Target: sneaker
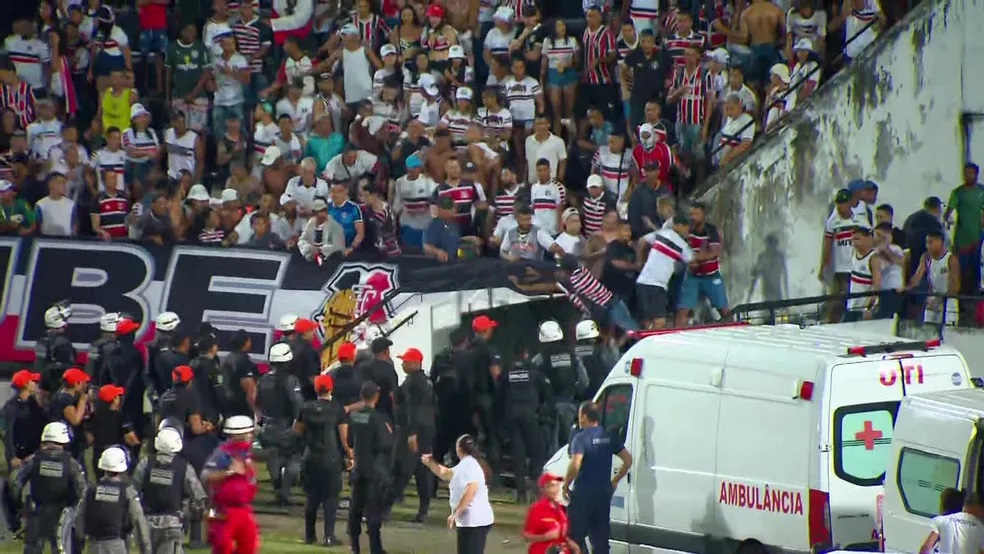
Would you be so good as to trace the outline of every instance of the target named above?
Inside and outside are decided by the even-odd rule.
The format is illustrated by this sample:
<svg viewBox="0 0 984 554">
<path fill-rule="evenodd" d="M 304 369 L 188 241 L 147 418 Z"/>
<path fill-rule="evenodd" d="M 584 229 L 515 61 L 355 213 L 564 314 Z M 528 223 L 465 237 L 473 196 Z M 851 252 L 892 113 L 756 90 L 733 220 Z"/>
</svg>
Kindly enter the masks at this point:
<svg viewBox="0 0 984 554">
<path fill-rule="evenodd" d="M 322 545 L 326 547 L 334 547 L 339 546 L 343 544 L 341 540 L 331 534 L 323 539 Z"/>
</svg>

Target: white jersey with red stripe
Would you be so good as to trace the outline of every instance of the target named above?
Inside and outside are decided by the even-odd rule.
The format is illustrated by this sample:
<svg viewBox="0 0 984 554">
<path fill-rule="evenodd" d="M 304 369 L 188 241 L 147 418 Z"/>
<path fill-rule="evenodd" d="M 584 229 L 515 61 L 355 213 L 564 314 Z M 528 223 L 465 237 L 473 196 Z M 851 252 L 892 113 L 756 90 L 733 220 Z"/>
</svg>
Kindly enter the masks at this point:
<svg viewBox="0 0 984 554">
<path fill-rule="evenodd" d="M 630 17 L 638 19 L 657 19 L 659 15 L 659 0 L 630 0 L 630 3 L 628 13 Z"/>
<path fill-rule="evenodd" d="M 30 149 L 35 158 L 43 160 L 48 159 L 52 149 L 62 143 L 62 124 L 61 120 L 55 118 L 48 121 L 36 120 L 27 127 L 27 137 Z"/>
<path fill-rule="evenodd" d="M 687 242 L 674 229 L 663 229 L 644 235 L 643 240 L 652 247 L 649 255 L 637 279 L 637 284 L 660 287 L 666 289 L 673 275 L 680 270 L 682 265 L 689 264 L 693 257 L 693 251 Z"/>
<path fill-rule="evenodd" d="M 546 183 L 533 183 L 530 187 L 530 196 L 533 212 L 533 222 L 537 227 L 546 231 L 552 236 L 556 236 L 559 232 L 557 225 L 558 212 L 562 209 L 566 202 L 566 192 L 561 184 L 554 179 Z"/>
<path fill-rule="evenodd" d="M 852 212 L 848 218 L 841 217 L 835 209 L 829 217 L 825 225 L 825 237 L 833 239 L 831 257 L 833 272 L 838 273 L 848 273 L 852 272 L 854 250 L 852 238 L 854 227 L 871 227 L 864 217 Z"/>
<path fill-rule="evenodd" d="M 853 294 L 857 293 L 870 292 L 873 288 L 873 277 L 871 267 L 871 262 L 876 252 L 873 249 L 862 255 L 856 251 L 853 255 L 849 286 L 849 292 Z M 848 298 L 848 310 L 854 310 L 863 308 L 870 301 L 869 297 Z"/>
<path fill-rule="evenodd" d="M 608 145 L 602 145 L 596 152 L 592 160 L 592 173 L 600 175 L 607 190 L 617 197 L 617 200 L 621 201 L 628 187 L 630 180 L 630 172 L 633 162 L 633 155 L 625 149 L 618 153 L 613 153 Z"/>
<path fill-rule="evenodd" d="M 153 161 L 152 156 L 156 154 L 160 147 L 160 142 L 156 133 L 152 128 L 148 128 L 143 131 L 138 131 L 132 127 L 126 129 L 122 134 L 122 143 L 125 151 L 132 149 L 137 153 L 149 154 L 152 157 L 133 157 L 128 153 L 126 158 L 128 162 L 140 164 L 149 163 Z"/>
<path fill-rule="evenodd" d="M 35 89 L 47 89 L 47 85 L 44 81 L 43 64 L 50 62 L 50 51 L 47 45 L 39 39 L 32 37 L 26 39 L 19 35 L 11 35 L 4 40 L 3 49 L 13 64 L 18 77 Z"/>
</svg>

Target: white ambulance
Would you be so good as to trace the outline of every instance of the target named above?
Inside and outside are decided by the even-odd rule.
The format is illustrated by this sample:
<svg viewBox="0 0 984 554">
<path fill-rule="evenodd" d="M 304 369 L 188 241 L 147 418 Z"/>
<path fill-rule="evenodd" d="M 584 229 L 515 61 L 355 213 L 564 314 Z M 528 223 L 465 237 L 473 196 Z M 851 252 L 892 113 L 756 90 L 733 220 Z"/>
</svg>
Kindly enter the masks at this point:
<svg viewBox="0 0 984 554">
<path fill-rule="evenodd" d="M 907 394 L 971 387 L 967 364 L 959 353 L 934 341 L 901 342 L 896 338 L 841 333 L 822 327 L 732 325 L 683 331 L 649 333 L 626 352 L 605 381 L 595 400 L 602 406 L 602 425 L 622 438 L 634 458 L 633 468 L 615 491 L 611 504 L 612 552 L 734 552 L 738 543 L 757 541 L 780 552 L 808 552 L 815 546 L 856 547 L 875 544 L 875 508 L 889 454 L 895 416 L 900 402 Z M 566 447 L 557 452 L 544 469 L 564 474 L 568 463 Z"/>
<path fill-rule="evenodd" d="M 984 435 L 979 432 L 984 426 L 984 390 L 974 389 L 913 396 L 904 399 L 898 413 L 886 474 L 882 512 L 886 551 L 917 552 L 930 531 L 931 518 L 939 514 L 941 492 L 947 488 L 984 492 L 984 468 L 981 463 L 984 452 Z"/>
</svg>

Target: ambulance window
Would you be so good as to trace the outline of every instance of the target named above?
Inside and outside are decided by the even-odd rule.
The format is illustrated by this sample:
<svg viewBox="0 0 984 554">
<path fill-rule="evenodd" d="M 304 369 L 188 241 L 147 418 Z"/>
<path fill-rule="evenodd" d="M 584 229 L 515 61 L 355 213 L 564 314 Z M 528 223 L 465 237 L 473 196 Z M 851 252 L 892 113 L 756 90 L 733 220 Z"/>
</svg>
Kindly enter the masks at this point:
<svg viewBox="0 0 984 554">
<path fill-rule="evenodd" d="M 615 435 L 624 443 L 627 436 L 627 430 L 630 414 L 630 408 L 632 393 L 632 385 L 614 385 L 604 390 L 598 399 L 598 403 L 601 408 L 601 425 L 609 432 Z"/>
<path fill-rule="evenodd" d="M 956 488 L 960 471 L 960 460 L 933 454 L 910 448 L 903 448 L 898 462 L 897 483 L 905 507 L 908 512 L 929 518 L 934 517 L 939 514 L 941 493 L 947 488 Z"/>
<path fill-rule="evenodd" d="M 876 486 L 883 483 L 885 470 L 890 454 L 892 433 L 899 402 L 880 402 L 876 403 L 839 407 L 834 413 L 833 422 L 833 449 L 835 474 L 842 480 L 861 486 Z"/>
</svg>

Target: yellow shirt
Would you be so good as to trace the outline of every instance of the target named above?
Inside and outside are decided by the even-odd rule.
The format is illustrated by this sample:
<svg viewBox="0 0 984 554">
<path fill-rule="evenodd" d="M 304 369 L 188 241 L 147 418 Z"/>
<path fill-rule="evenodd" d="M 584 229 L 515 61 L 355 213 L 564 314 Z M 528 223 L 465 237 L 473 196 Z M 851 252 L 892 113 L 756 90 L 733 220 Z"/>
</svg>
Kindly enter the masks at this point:
<svg viewBox="0 0 984 554">
<path fill-rule="evenodd" d="M 131 91 L 127 90 L 118 96 L 114 95 L 111 86 L 104 91 L 102 101 L 102 123 L 104 136 L 109 127 L 115 127 L 122 131 L 130 126 L 130 107 Z"/>
</svg>

